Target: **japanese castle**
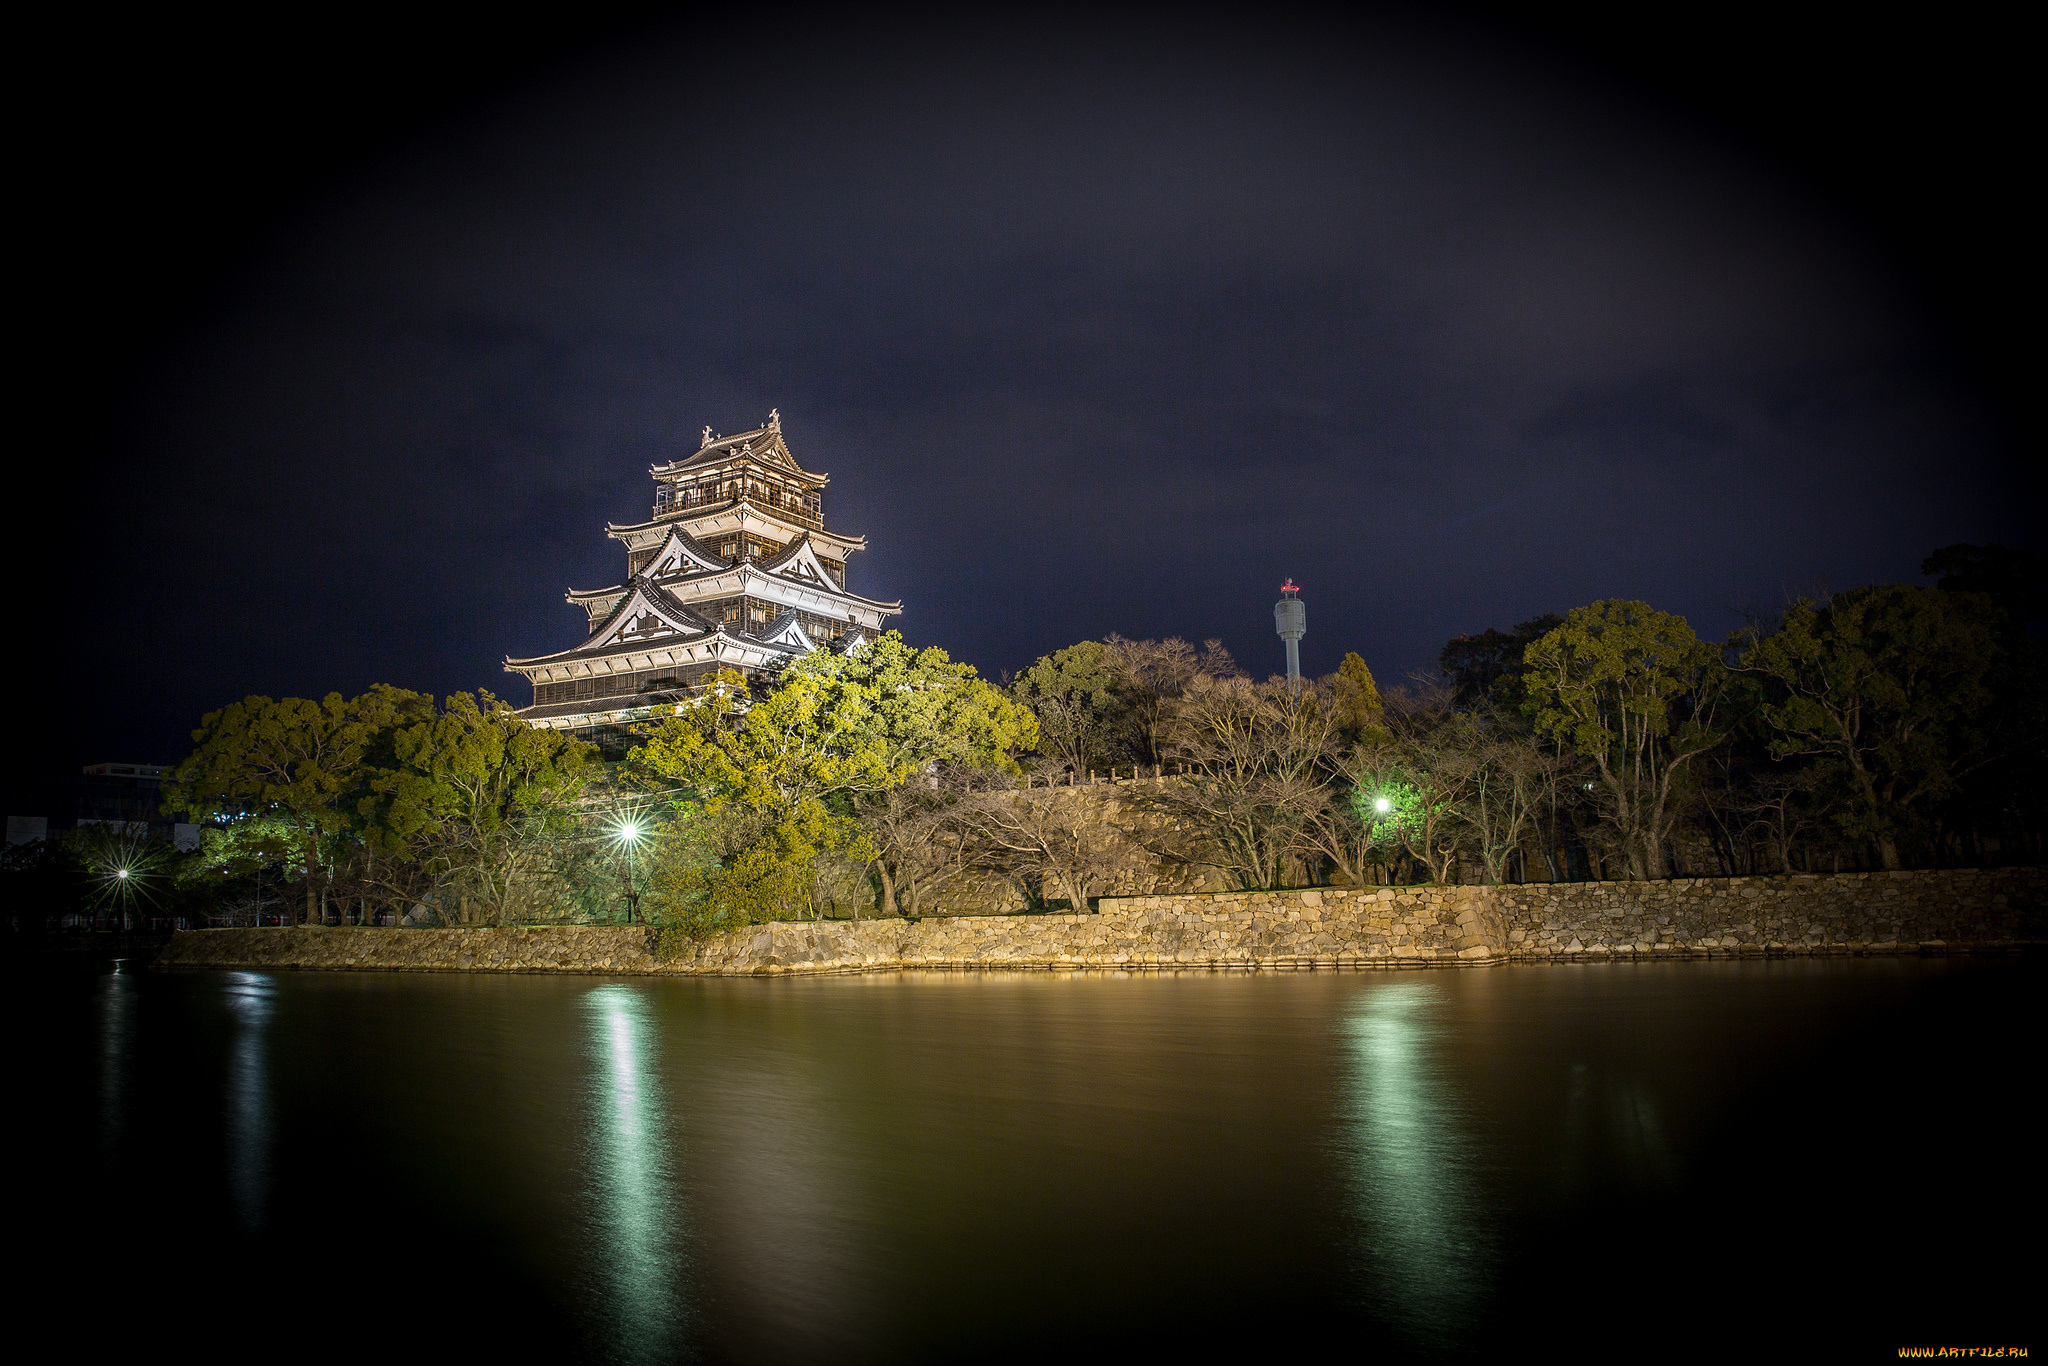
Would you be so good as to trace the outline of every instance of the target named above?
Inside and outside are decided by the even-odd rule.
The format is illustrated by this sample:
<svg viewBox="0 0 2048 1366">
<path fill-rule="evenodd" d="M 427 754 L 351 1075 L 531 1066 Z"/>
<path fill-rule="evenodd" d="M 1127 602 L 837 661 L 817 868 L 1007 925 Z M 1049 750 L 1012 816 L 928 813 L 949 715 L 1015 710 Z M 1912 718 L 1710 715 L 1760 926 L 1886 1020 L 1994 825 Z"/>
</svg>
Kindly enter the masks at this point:
<svg viewBox="0 0 2048 1366">
<path fill-rule="evenodd" d="M 700 448 L 689 457 L 649 468 L 656 485 L 651 520 L 630 525 L 607 524 L 607 534 L 625 545 L 627 580 L 609 588 L 569 591 L 566 600 L 587 612 L 588 633 L 584 643 L 558 653 L 505 660 L 505 669 L 525 676 L 534 686 L 533 704 L 519 713 L 534 725 L 594 734 L 649 717 L 719 668 L 770 674 L 789 656 L 820 648 L 844 651 L 875 635 L 902 604 L 864 598 L 846 590 L 847 557 L 865 547 L 865 538 L 826 530 L 821 497 L 829 476 L 804 470 L 785 441 L 778 412 L 771 412 L 765 427 L 721 438 L 705 427 Z"/>
</svg>

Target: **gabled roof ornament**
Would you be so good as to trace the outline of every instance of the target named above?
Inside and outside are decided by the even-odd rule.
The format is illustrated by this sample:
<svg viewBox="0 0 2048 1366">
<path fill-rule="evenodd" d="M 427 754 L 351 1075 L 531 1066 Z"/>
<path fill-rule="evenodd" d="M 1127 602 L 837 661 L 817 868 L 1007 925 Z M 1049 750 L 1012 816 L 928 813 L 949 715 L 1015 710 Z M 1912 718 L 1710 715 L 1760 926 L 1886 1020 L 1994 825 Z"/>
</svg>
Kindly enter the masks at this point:
<svg viewBox="0 0 2048 1366">
<path fill-rule="evenodd" d="M 711 445 L 714 439 L 712 428 L 707 424 L 702 431 L 702 436 L 700 444 L 700 450 L 707 448 Z"/>
<path fill-rule="evenodd" d="M 779 409 L 771 409 L 766 426 L 766 430 L 772 433 L 777 433 L 781 432 Z"/>
</svg>

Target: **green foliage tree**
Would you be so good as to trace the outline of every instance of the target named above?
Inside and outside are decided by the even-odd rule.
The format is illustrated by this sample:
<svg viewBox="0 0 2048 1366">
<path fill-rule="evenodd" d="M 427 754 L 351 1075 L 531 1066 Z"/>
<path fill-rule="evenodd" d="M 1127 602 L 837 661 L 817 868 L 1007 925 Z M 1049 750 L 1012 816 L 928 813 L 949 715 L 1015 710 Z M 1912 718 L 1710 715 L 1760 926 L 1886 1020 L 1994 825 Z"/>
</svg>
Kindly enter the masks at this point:
<svg viewBox="0 0 2048 1366">
<path fill-rule="evenodd" d="M 1358 746 L 1347 765 L 1354 780 L 1352 809 L 1371 831 L 1375 846 L 1398 848 L 1426 869 L 1434 882 L 1453 882 L 1461 856 L 1470 847 L 1475 830 L 1468 808 L 1481 789 L 1486 732 L 1480 716 L 1454 707 L 1451 693 L 1439 687 L 1428 685 L 1396 691 L 1383 737 Z"/>
<path fill-rule="evenodd" d="M 1689 765 L 1723 740 L 1713 721 L 1727 673 L 1715 648 L 1699 640 L 1685 620 L 1634 601 L 1606 600 L 1572 610 L 1561 625 L 1526 647 L 1524 684 L 1537 731 L 1591 762 L 1605 791 L 1610 821 L 1633 878 L 1661 877 L 1666 869 L 1665 847 L 1681 809 L 1678 786 Z"/>
<path fill-rule="evenodd" d="M 893 632 L 846 656 L 817 651 L 792 661 L 776 684 L 757 700 L 743 677 L 730 672 L 655 730 L 638 758 L 648 771 L 686 787 L 701 806 L 712 857 L 689 858 L 657 875 L 656 895 L 662 912 L 694 926 L 738 924 L 816 911 L 813 893 L 821 860 L 875 866 L 883 857 L 859 819 L 860 803 L 944 764 L 1015 768 L 1015 754 L 1037 742 L 1034 715 L 937 649 L 912 649 Z"/>
<path fill-rule="evenodd" d="M 277 869 L 278 885 L 292 876 L 304 874 L 299 826 L 295 822 L 268 809 L 226 815 L 201 830 L 201 846 L 195 857 L 179 861 L 173 875 L 179 884 L 208 901 L 232 893 L 232 899 L 215 908 L 235 923 L 259 924 L 273 905 L 273 892 L 264 884 L 267 870 Z"/>
<path fill-rule="evenodd" d="M 1016 756 L 1040 744 L 1039 724 L 1031 710 L 980 678 L 972 665 L 953 662 L 942 648 L 913 648 L 893 631 L 845 655 L 819 650 L 790 661 L 780 687 L 816 682 L 825 689 L 826 705 L 841 733 L 876 745 L 887 776 L 879 783 L 849 784 L 866 792 L 898 784 L 910 773 L 943 764 L 1017 771 Z"/>
<path fill-rule="evenodd" d="M 324 842 L 347 826 L 360 793 L 363 755 L 380 731 L 402 720 L 432 713 L 431 698 L 380 684 L 353 700 L 332 692 L 323 700 L 253 696 L 206 715 L 192 737 L 198 745 L 165 782 L 159 804 L 166 810 L 184 812 L 204 821 L 218 814 L 276 815 L 290 825 L 294 859 L 304 870 L 304 918 L 307 924 L 319 921 L 319 881 Z"/>
<path fill-rule="evenodd" d="M 1984 681 L 1997 656 L 1986 598 L 1905 585 L 1883 585 L 1792 604 L 1776 630 L 1754 640 L 1742 655 L 1741 665 L 1767 682 L 1767 696 L 1759 711 L 1773 734 L 1771 749 L 1776 756 L 1822 755 L 1841 763 L 1853 797 L 1838 817 L 1852 836 L 1873 841 L 1887 870 L 1902 867 L 1898 842 L 1902 829 L 1925 804 L 1949 794 L 1959 777 L 1989 760 L 1983 735 L 1973 724 L 1992 699 Z"/>
<path fill-rule="evenodd" d="M 1556 613 L 1547 613 L 1520 623 L 1507 632 L 1492 628 L 1478 634 L 1458 636 L 1445 644 L 1439 655 L 1439 667 L 1454 691 L 1456 704 L 1465 707 L 1494 703 L 1504 718 L 1515 713 L 1524 701 L 1524 664 L 1527 647 L 1565 623 Z"/>
<path fill-rule="evenodd" d="M 816 673 L 792 678 L 755 700 L 744 676 L 730 670 L 719 673 L 710 688 L 656 728 L 636 758 L 647 770 L 686 787 L 719 834 L 717 861 L 663 871 L 654 884 L 658 912 L 682 922 L 725 925 L 795 917 L 812 911 L 811 884 L 816 860 L 830 852 L 869 862 L 874 852 L 856 819 L 828 808 L 827 798 L 850 789 L 887 786 L 908 776 L 908 763 L 891 764 L 873 717 L 871 698 Z"/>
<path fill-rule="evenodd" d="M 370 853 L 425 865 L 438 883 L 451 891 L 461 919 L 481 918 L 502 924 L 521 895 L 559 869 L 563 841 L 574 837 L 578 824 L 575 802 L 600 767 L 596 748 L 561 732 L 529 725 L 503 701 L 483 691 L 452 695 L 440 710 L 390 726 L 374 748 L 368 792 L 357 803 Z"/>
<path fill-rule="evenodd" d="M 1347 652 L 1336 673 L 1327 680 L 1331 693 L 1340 743 L 1351 746 L 1379 738 L 1385 731 L 1385 705 L 1370 669 L 1358 652 Z"/>
<path fill-rule="evenodd" d="M 1030 708 L 1036 719 L 1038 732 L 1037 749 L 1055 764 L 1079 773 L 1115 764 L 1134 749 L 1142 719 L 1128 687 L 1128 672 L 1113 645 L 1095 641 L 1084 641 L 1038 659 L 1012 682 L 1011 696 Z"/>
</svg>

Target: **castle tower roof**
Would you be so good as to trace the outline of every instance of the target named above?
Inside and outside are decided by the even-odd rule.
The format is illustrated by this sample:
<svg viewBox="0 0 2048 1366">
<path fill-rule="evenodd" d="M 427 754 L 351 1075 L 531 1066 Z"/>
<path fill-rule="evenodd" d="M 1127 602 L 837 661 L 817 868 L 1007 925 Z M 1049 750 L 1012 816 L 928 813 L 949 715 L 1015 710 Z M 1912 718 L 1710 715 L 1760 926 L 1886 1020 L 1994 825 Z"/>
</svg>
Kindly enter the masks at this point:
<svg viewBox="0 0 2048 1366">
<path fill-rule="evenodd" d="M 768 423 L 749 432 L 718 438 L 707 429 L 696 453 L 649 467 L 659 486 L 654 518 L 642 523 L 605 525 L 629 553 L 628 580 L 608 588 L 567 591 L 566 600 L 584 610 L 590 631 L 582 644 L 550 654 L 504 660 L 506 670 L 524 675 L 535 685 L 535 703 L 520 713 L 535 723 L 571 730 L 632 721 L 659 714 L 659 702 L 719 667 L 773 674 L 792 655 L 820 648 L 857 649 L 902 611 L 901 602 L 871 599 L 845 588 L 845 561 L 866 539 L 826 529 L 818 492 L 829 478 L 799 465 L 782 433 L 779 414 L 771 413 Z"/>
</svg>

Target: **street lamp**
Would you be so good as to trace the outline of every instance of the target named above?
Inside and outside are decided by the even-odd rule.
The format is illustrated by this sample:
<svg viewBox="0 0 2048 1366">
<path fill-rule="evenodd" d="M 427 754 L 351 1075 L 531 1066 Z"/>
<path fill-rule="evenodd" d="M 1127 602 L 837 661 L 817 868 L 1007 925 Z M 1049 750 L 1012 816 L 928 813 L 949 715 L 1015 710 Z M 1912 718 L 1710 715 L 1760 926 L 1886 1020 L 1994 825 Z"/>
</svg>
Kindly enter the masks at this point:
<svg viewBox="0 0 2048 1366">
<path fill-rule="evenodd" d="M 631 858 L 644 832 L 639 819 L 627 818 L 618 823 L 614 830 L 614 838 L 619 854 L 620 873 L 622 881 L 622 895 L 626 908 L 626 923 L 633 924 L 636 918 L 638 894 L 633 888 Z"/>
<path fill-rule="evenodd" d="M 1383 796 L 1376 799 L 1373 804 L 1376 812 L 1383 814 L 1390 812 L 1392 803 L 1389 799 Z"/>
</svg>

